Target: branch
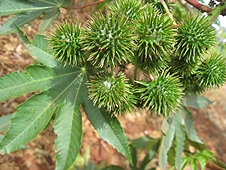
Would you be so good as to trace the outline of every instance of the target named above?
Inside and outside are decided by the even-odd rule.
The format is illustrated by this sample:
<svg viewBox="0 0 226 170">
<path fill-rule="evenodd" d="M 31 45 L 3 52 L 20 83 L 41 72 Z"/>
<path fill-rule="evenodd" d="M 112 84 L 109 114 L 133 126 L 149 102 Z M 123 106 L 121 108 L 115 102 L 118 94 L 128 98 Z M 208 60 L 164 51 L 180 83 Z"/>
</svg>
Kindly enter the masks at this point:
<svg viewBox="0 0 226 170">
<path fill-rule="evenodd" d="M 221 12 L 224 12 L 226 8 L 226 3 L 223 4 L 222 2 L 222 4 L 220 3 L 208 16 L 209 21 L 212 22 L 221 14 L 223 13 Z"/>
<path fill-rule="evenodd" d="M 185 1 L 197 9 L 198 9 L 202 12 L 206 12 L 209 13 L 213 11 L 212 9 L 207 6 L 204 5 L 200 3 L 195 0 L 185 0 Z"/>
</svg>

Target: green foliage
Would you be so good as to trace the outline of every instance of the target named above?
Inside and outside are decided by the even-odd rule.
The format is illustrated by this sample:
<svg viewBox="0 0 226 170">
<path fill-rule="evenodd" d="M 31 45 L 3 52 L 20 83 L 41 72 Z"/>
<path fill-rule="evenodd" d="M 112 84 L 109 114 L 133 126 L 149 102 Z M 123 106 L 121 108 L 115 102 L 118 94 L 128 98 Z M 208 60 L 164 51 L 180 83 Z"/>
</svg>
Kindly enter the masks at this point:
<svg viewBox="0 0 226 170">
<path fill-rule="evenodd" d="M 7 115 L 1 116 L 0 119 L 0 132 L 5 132 L 8 128 L 10 123 L 10 119 L 15 116 L 13 115 L 15 114 L 9 114 Z"/>
<path fill-rule="evenodd" d="M 185 98 L 184 102 L 184 106 L 191 107 L 197 109 L 203 108 L 207 106 L 207 104 L 211 104 L 212 102 L 205 97 L 200 95 L 186 95 Z"/>
<path fill-rule="evenodd" d="M 186 156 L 187 157 L 183 159 L 183 163 L 182 165 L 183 169 L 186 165 L 186 164 L 190 164 L 192 169 L 193 170 L 197 170 L 199 166 L 200 163 L 201 169 L 202 170 L 204 170 L 206 166 L 206 161 L 211 161 L 215 159 L 213 153 L 207 150 L 198 151 L 200 150 L 198 150 L 194 153 L 190 153 Z"/>
<path fill-rule="evenodd" d="M 199 163 L 203 170 L 206 165 L 206 161 L 213 161 L 213 155 L 205 149 L 204 145 L 197 135 L 194 126 L 192 115 L 186 107 L 201 108 L 212 102 L 202 96 L 196 95 L 210 88 L 218 87 L 226 82 L 226 64 L 219 54 L 214 52 L 212 47 L 215 43 L 215 32 L 210 23 L 211 19 L 207 17 L 194 16 L 188 15 L 177 23 L 169 15 L 169 10 L 167 6 L 155 1 L 119 0 L 107 6 L 105 13 L 97 12 L 82 28 L 79 23 L 74 24 L 70 21 L 64 22 L 53 29 L 47 38 L 43 35 L 35 35 L 33 41 L 29 40 L 19 28 L 43 14 L 43 20 L 40 25 L 40 31 L 44 32 L 59 15 L 59 8 L 70 6 L 71 0 L 29 1 L 6 1 L 0 0 L 0 15 L 15 15 L 0 27 L 0 35 L 17 31 L 29 54 L 39 63 L 28 67 L 22 73 L 16 72 L 6 75 L 0 79 L 0 101 L 20 96 L 27 93 L 36 92 L 33 96 L 18 107 L 17 112 L 11 121 L 8 131 L 0 143 L 0 151 L 4 154 L 16 150 L 34 138 L 53 120 L 54 131 L 57 136 L 55 141 L 56 155 L 56 169 L 61 170 L 69 169 L 73 165 L 81 147 L 82 135 L 82 111 L 84 111 L 89 120 L 101 138 L 109 143 L 130 161 L 130 168 L 134 170 L 145 169 L 158 152 L 158 163 L 160 168 L 165 169 L 168 164 L 177 169 L 182 169 L 189 163 L 195 170 Z M 131 142 L 130 148 L 125 135 L 116 115 L 131 112 L 137 108 L 146 108 L 157 115 L 165 117 L 162 126 L 163 138 L 154 140 L 150 137 L 142 137 Z M 145 157 L 139 165 L 137 156 L 138 148 L 147 150 Z M 127 65 L 132 63 L 136 67 L 132 76 L 126 74 Z M 117 166 L 109 166 L 104 169 L 121 169 Z M 190 145 L 197 150 L 193 153 L 188 150 Z M 142 76 L 136 74 L 140 68 Z"/>
<path fill-rule="evenodd" d="M 78 153 L 81 144 L 82 130 L 80 106 L 84 106 L 87 115 L 93 125 L 100 134 L 103 139 L 107 141 L 131 160 L 127 143 L 122 129 L 116 118 L 104 115 L 104 112 L 95 107 L 89 99 L 85 82 L 87 81 L 88 68 L 83 67 L 81 68 L 68 66 L 62 67 L 58 65 L 54 67 L 42 66 L 31 66 L 25 69 L 24 73 L 17 73 L 16 77 L 21 76 L 20 81 L 16 82 L 16 80 L 12 86 L 12 77 L 15 77 L 15 73 L 9 75 L 4 78 L 4 83 L 1 89 L 3 92 L 14 86 L 14 90 L 10 93 L 5 93 L 1 99 L 2 100 L 8 99 L 12 96 L 16 97 L 29 92 L 41 91 L 40 93 L 33 96 L 23 104 L 19 106 L 16 114 L 12 121 L 6 136 L 1 140 L 0 148 L 2 153 L 7 153 L 17 149 L 21 146 L 37 136 L 38 133 L 44 129 L 54 114 L 56 114 L 54 126 L 55 132 L 58 136 L 55 142 L 56 150 L 58 150 L 57 157 L 57 162 L 56 169 L 68 169 L 73 163 Z M 50 61 L 52 59 L 46 59 L 46 61 Z M 26 78 L 27 74 L 30 79 Z M 34 47 L 34 44 L 29 45 Z M 109 133 L 112 136 L 109 138 Z M 91 116 L 92 113 L 95 117 Z M 24 36 L 22 39 L 26 39 Z"/>
<path fill-rule="evenodd" d="M 43 20 L 39 28 L 42 33 L 48 29 L 56 18 L 58 17 L 60 13 L 59 8 L 63 7 L 67 7 L 71 5 L 71 0 L 38 0 L 34 1 L 22 0 L 21 1 L 15 0 L 6 1 L 4 0 L 0 0 L 0 16 L 2 16 L 15 15 L 6 22 L 0 27 L 0 35 L 7 34 L 14 32 L 16 32 L 16 28 L 14 25 L 14 23 L 20 27 L 34 20 L 40 16 L 43 15 Z"/>
</svg>

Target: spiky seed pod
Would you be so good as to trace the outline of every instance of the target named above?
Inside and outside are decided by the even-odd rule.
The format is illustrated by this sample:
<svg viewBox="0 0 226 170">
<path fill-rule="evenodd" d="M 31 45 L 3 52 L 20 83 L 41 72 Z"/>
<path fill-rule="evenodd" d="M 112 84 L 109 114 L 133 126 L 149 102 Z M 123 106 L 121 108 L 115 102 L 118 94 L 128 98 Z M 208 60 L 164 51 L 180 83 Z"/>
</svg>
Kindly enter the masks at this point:
<svg viewBox="0 0 226 170">
<path fill-rule="evenodd" d="M 219 88 L 219 86 L 224 84 L 226 81 L 226 63 L 224 58 L 223 58 L 219 55 L 215 53 L 212 53 L 212 55 L 202 63 L 197 71 L 197 78 L 200 86 L 202 86 L 206 88 L 217 87 Z"/>
<path fill-rule="evenodd" d="M 166 13 L 166 11 L 164 7 L 160 1 L 156 0 L 144 0 L 145 3 L 150 3 L 162 13 Z M 168 1 L 165 1 L 168 8 L 170 9 L 170 5 Z"/>
<path fill-rule="evenodd" d="M 182 83 L 184 88 L 184 92 L 188 94 L 199 94 L 203 93 L 206 89 L 204 86 L 200 86 L 199 82 L 198 81 L 197 76 L 196 74 L 192 74 L 188 76 L 184 76 L 180 78 L 181 82 Z"/>
<path fill-rule="evenodd" d="M 150 82 L 138 81 L 137 82 L 139 85 L 137 89 L 137 93 L 139 93 L 141 101 L 142 102 L 144 107 L 146 107 L 155 113 L 159 114 L 157 115 L 169 116 L 173 115 L 176 110 L 180 105 L 182 100 L 183 94 L 182 84 L 180 83 L 179 78 L 178 78 L 173 75 L 168 74 L 170 73 L 164 73 L 158 77 L 154 80 Z"/>
<path fill-rule="evenodd" d="M 52 48 L 54 53 L 54 57 L 63 63 L 64 65 L 69 64 L 73 66 L 78 66 L 83 65 L 86 60 L 82 51 L 81 40 L 81 28 L 80 24 L 74 25 L 75 24 L 71 22 L 73 21 L 66 21 L 61 24 L 57 25 L 53 32 L 52 32 L 48 38 L 50 47 Z"/>
<path fill-rule="evenodd" d="M 100 108 L 105 108 L 110 112 L 118 114 L 127 113 L 125 112 L 130 112 L 135 108 L 136 100 L 135 96 L 133 93 L 132 85 L 128 83 L 128 81 L 123 73 L 118 73 L 117 75 L 110 73 L 100 73 L 95 76 L 94 75 L 88 83 L 89 98 L 94 102 L 95 106 L 96 105 Z"/>
<path fill-rule="evenodd" d="M 174 31 L 172 27 L 173 22 L 172 21 L 167 15 L 161 14 L 150 4 L 148 4 L 147 6 L 146 4 L 147 11 L 142 14 L 138 19 L 136 25 L 137 25 L 136 30 L 138 36 L 137 43 L 138 48 L 136 54 L 133 58 L 133 64 L 137 66 L 142 70 L 157 71 L 162 68 L 164 68 L 167 64 L 169 60 L 169 56 L 171 55 L 174 43 Z"/>
<path fill-rule="evenodd" d="M 145 4 L 138 0 L 120 0 L 116 1 L 112 1 L 114 2 L 108 6 L 109 10 L 114 13 L 118 15 L 119 17 L 121 16 L 125 17 L 130 21 L 128 22 L 132 22 L 143 12 L 141 12 L 144 8 Z"/>
<path fill-rule="evenodd" d="M 96 65 L 102 68 L 105 67 L 105 68 L 109 67 L 113 70 L 117 66 L 123 65 L 129 62 L 132 54 L 133 56 L 133 50 L 135 46 L 132 40 L 131 29 L 128 24 L 127 19 L 123 17 L 119 18 L 115 17 L 118 16 L 108 12 L 107 12 L 105 18 L 101 13 L 97 13 L 88 23 L 85 30 L 83 40 L 84 50 L 89 53 L 88 61 L 89 59 L 93 65 Z"/>
<path fill-rule="evenodd" d="M 178 32 L 176 38 L 176 42 L 175 46 L 176 48 L 175 52 L 179 57 L 179 59 L 182 59 L 189 63 L 192 62 L 198 62 L 202 60 L 202 56 L 207 50 L 208 49 L 214 45 L 216 40 L 216 35 L 215 31 L 211 26 L 209 22 L 205 17 L 194 16 L 192 17 L 188 17 L 180 24 L 178 28 Z"/>
<path fill-rule="evenodd" d="M 193 63 L 188 63 L 182 59 L 178 59 L 178 57 L 172 57 L 169 66 L 170 64 L 171 69 L 170 70 L 171 73 L 175 73 L 180 77 L 187 77 L 192 75 L 196 73 L 196 69 L 197 70 L 200 63 L 201 62 Z"/>
</svg>

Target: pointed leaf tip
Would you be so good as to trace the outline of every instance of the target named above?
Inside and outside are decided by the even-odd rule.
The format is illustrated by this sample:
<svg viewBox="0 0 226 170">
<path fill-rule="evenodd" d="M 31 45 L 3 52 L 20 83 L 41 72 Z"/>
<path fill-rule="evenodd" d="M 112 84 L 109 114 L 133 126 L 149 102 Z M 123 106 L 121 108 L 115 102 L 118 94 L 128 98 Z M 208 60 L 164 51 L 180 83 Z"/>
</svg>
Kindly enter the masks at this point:
<svg viewBox="0 0 226 170">
<path fill-rule="evenodd" d="M 102 139 L 106 141 L 111 145 L 119 152 L 125 156 L 129 160 L 131 164 L 133 164 L 131 155 L 126 137 L 122 128 L 119 122 L 115 116 L 112 116 L 104 110 L 100 110 L 95 106 L 94 106 L 92 101 L 88 99 L 88 96 L 85 97 L 83 106 L 86 114 L 91 123 Z"/>
</svg>

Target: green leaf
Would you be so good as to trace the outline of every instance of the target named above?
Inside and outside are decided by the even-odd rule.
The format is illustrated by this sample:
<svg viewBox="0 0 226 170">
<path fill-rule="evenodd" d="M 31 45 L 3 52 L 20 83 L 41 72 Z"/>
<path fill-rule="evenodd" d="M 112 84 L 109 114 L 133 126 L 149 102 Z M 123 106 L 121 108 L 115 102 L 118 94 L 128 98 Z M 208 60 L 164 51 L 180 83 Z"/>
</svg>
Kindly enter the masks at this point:
<svg viewBox="0 0 226 170">
<path fill-rule="evenodd" d="M 62 0 L 62 4 L 61 7 L 69 7 L 71 4 L 72 3 L 71 0 Z"/>
<path fill-rule="evenodd" d="M 176 149 L 172 148 L 168 151 L 167 155 L 168 157 L 168 163 L 173 167 L 175 164 L 175 150 Z"/>
<path fill-rule="evenodd" d="M 198 165 L 195 159 L 191 161 L 190 162 L 190 163 L 192 170 L 197 170 L 198 169 Z"/>
<path fill-rule="evenodd" d="M 167 152 L 169 151 L 170 147 L 171 147 L 175 132 L 175 129 L 172 118 L 168 118 L 168 123 L 169 125 L 168 130 L 165 135 L 164 137 L 163 135 L 162 141 L 160 147 L 159 155 L 158 160 L 159 165 L 161 169 L 165 169 L 165 168 L 167 164 Z"/>
<path fill-rule="evenodd" d="M 204 143 L 195 142 L 189 139 L 187 140 L 189 144 L 189 145 L 193 146 L 195 148 L 201 151 L 205 149 L 206 149 L 206 147 Z"/>
<path fill-rule="evenodd" d="M 92 124 L 99 134 L 102 139 L 106 141 L 115 148 L 121 153 L 126 157 L 127 157 L 131 164 L 132 164 L 132 158 L 129 150 L 128 143 L 123 130 L 119 122 L 115 116 L 112 116 L 104 110 L 100 110 L 95 106 L 93 106 L 93 102 L 88 99 L 88 97 L 87 96 L 84 100 L 84 104 L 83 104 L 85 112 L 88 118 Z"/>
<path fill-rule="evenodd" d="M 0 27 L 0 35 L 12 33 L 16 31 L 16 29 L 13 23 L 14 23 L 19 26 L 17 27 L 21 27 L 25 24 L 28 23 L 33 20 L 34 20 L 41 15 L 44 14 L 43 20 L 44 18 L 44 20 L 40 26 L 40 30 L 41 32 L 45 31 L 58 16 L 59 14 L 59 8 L 62 7 L 66 7 L 70 5 L 71 4 L 71 0 L 58 0 L 60 1 L 52 0 L 35 0 L 37 1 L 29 0 L 31 1 L 25 0 L 9 0 L 11 1 L 0 0 L 0 16 L 4 15 L 7 16 L 13 14 L 18 14 L 13 17 L 9 19 Z"/>
<path fill-rule="evenodd" d="M 55 3 L 58 1 L 52 0 L 48 0 L 36 1 L 30 2 L 26 0 L 19 0 L 21 1 L 16 0 L 12 0 L 8 1 L 4 0 L 0 0 L 0 16 L 5 16 L 13 14 L 23 13 L 26 12 L 39 11 L 44 9 L 47 10 L 52 8 L 57 7 L 58 3 Z"/>
<path fill-rule="evenodd" d="M 53 79 L 54 72 L 50 68 L 42 66 L 28 66 L 22 73 L 18 72 L 14 72 L 6 75 L 0 79 L 0 101 L 3 101 L 12 98 L 18 97 L 24 94 L 37 91 L 40 90 L 47 90 L 51 85 L 51 79 Z"/>
<path fill-rule="evenodd" d="M 200 95 L 186 95 L 184 99 L 184 105 L 190 107 L 197 109 L 199 109 L 207 106 L 207 105 L 212 103 L 213 102 L 209 100 L 205 97 Z"/>
<path fill-rule="evenodd" d="M 146 136 L 142 136 L 142 137 L 135 139 L 131 140 L 131 144 L 134 148 L 139 149 L 146 149 L 146 148 L 152 140 L 151 138 Z"/>
<path fill-rule="evenodd" d="M 52 10 L 45 14 L 44 15 L 42 19 L 42 21 L 39 27 L 39 31 L 42 33 L 46 31 L 52 24 L 55 19 L 59 16 L 60 12 L 60 11 L 57 7 L 57 9 Z"/>
<path fill-rule="evenodd" d="M 181 169 L 184 169 L 185 167 L 192 159 L 190 156 L 187 156 L 183 158 L 182 167 Z"/>
<path fill-rule="evenodd" d="M 45 93 L 39 94 L 34 96 L 18 107 L 18 110 L 14 118 L 10 119 L 12 120 L 8 131 L 5 136 L 2 140 L 0 144 L 0 149 L 3 155 L 4 154 L 13 151 L 17 149 L 24 144 L 36 137 L 38 133 L 42 131 L 48 123 L 50 120 L 55 109 L 55 105 L 52 101 L 52 99 L 46 91 Z"/>
<path fill-rule="evenodd" d="M 73 162 L 77 154 L 79 148 L 81 144 L 81 123 L 80 106 L 84 101 L 83 100 L 84 95 L 87 95 L 87 91 L 85 83 L 86 79 L 84 69 L 67 66 L 65 67 L 55 67 L 57 68 L 42 67 L 54 73 L 51 77 L 47 73 L 43 75 L 43 82 L 50 82 L 49 89 L 39 94 L 32 97 L 24 103 L 18 107 L 18 110 L 15 116 L 12 120 L 12 122 L 6 135 L 2 140 L 0 144 L 0 149 L 3 154 L 15 150 L 35 137 L 36 137 L 39 132 L 44 129 L 50 120 L 57 107 L 58 109 L 61 114 L 59 119 L 59 114 L 56 118 L 56 125 L 55 123 L 56 133 L 59 135 L 56 141 L 56 146 L 58 150 L 59 154 L 57 161 L 57 169 L 68 169 Z M 66 128 L 67 134 L 65 131 L 59 132 L 62 124 L 57 122 L 61 121 L 69 127 Z M 74 117 L 67 117 L 67 115 L 72 115 L 72 107 L 74 110 Z M 76 136 L 78 140 L 72 138 L 74 134 L 80 134 L 80 135 Z M 72 140 L 65 144 L 65 138 Z M 39 86 L 42 87 L 42 82 L 39 82 Z M 29 80 L 28 83 L 33 82 L 33 80 Z M 37 69 L 35 73 L 40 73 Z M 70 126 L 70 121 L 74 125 Z M 61 118 L 62 113 L 65 117 Z M 77 128 L 77 132 L 73 131 Z M 66 164 L 64 161 L 66 158 Z M 45 75 L 47 77 L 45 80 Z M 39 87 L 34 87 L 37 89 Z M 71 129 L 71 131 L 67 130 Z"/>
<path fill-rule="evenodd" d="M 161 130 L 162 128 L 162 133 L 165 134 L 167 133 L 169 127 L 168 118 L 164 118 L 163 120 Z"/>
<path fill-rule="evenodd" d="M 0 142 L 2 140 L 4 136 L 0 134 Z"/>
<path fill-rule="evenodd" d="M 131 152 L 133 165 L 131 164 L 129 165 L 130 169 L 131 170 L 137 170 L 138 169 L 137 166 L 138 162 L 137 155 L 137 150 L 133 147 L 131 145 L 130 150 Z"/>
<path fill-rule="evenodd" d="M 0 117 L 0 132 L 3 132 L 7 130 L 9 126 L 10 122 L 10 120 L 13 116 L 14 118 L 14 114 L 7 114 L 9 115 L 4 115 Z"/>
<path fill-rule="evenodd" d="M 34 40 L 32 42 L 33 45 L 41 50 L 45 51 L 49 50 L 47 49 L 48 45 L 48 41 L 47 38 L 43 35 L 37 34 L 35 34 Z"/>
<path fill-rule="evenodd" d="M 186 136 L 185 135 L 184 129 L 182 125 L 182 123 L 178 115 L 176 115 L 173 117 L 173 121 L 175 128 L 175 133 L 176 145 L 175 152 L 176 150 L 175 165 L 176 169 L 181 169 L 182 165 L 182 156 L 184 149 L 184 141 Z"/>
<path fill-rule="evenodd" d="M 181 118 L 182 116 L 182 121 L 185 127 L 185 130 L 189 139 L 195 142 L 199 142 L 197 143 L 203 144 L 203 143 L 199 138 L 194 128 L 194 124 L 191 112 L 185 107 L 181 107 L 181 108 L 178 114 L 180 114 Z"/>
<path fill-rule="evenodd" d="M 52 55 L 47 52 L 47 46 L 48 42 L 45 36 L 37 35 L 34 37 L 36 38 L 31 44 L 26 36 L 20 29 L 16 26 L 18 33 L 20 36 L 22 41 L 25 45 L 27 49 L 27 50 L 34 59 L 38 61 L 47 66 L 51 67 L 55 67 L 59 64 L 58 63 L 57 61 L 53 59 Z"/>
<path fill-rule="evenodd" d="M 197 159 L 199 162 L 201 166 L 201 169 L 204 170 L 206 166 L 206 159 L 203 155 L 199 155 Z"/>
<path fill-rule="evenodd" d="M 153 146 L 148 152 L 143 160 L 141 165 L 139 169 L 141 170 L 145 170 L 145 169 L 148 164 L 155 156 L 158 150 L 160 144 L 160 140 L 157 140 L 157 141 Z"/>
<path fill-rule="evenodd" d="M 9 34 L 15 32 L 16 32 L 16 28 L 14 24 L 15 23 L 18 27 L 22 27 L 25 23 L 26 24 L 35 19 L 41 15 L 46 11 L 44 10 L 38 10 L 40 11 L 29 12 L 25 14 L 24 13 L 20 14 L 17 15 L 7 20 L 0 28 L 0 35 Z"/>
<path fill-rule="evenodd" d="M 59 77 L 54 80 L 53 84 L 57 84 L 57 88 L 53 88 L 53 94 L 58 94 L 54 99 L 60 103 L 59 107 L 59 111 L 55 119 L 54 127 L 55 131 L 58 136 L 55 142 L 56 149 L 58 149 L 56 170 L 66 170 L 72 165 L 75 160 L 78 153 L 78 149 L 79 149 L 81 145 L 82 131 L 82 119 L 80 111 L 80 107 L 83 102 L 82 96 L 86 95 L 86 86 L 85 84 L 86 80 L 85 75 L 80 69 L 76 69 L 71 67 L 66 67 L 59 70 L 62 74 L 66 74 L 62 77 Z M 65 73 L 61 72 L 64 71 Z"/>
<path fill-rule="evenodd" d="M 55 132 L 58 136 L 55 141 L 55 148 L 56 148 L 58 152 L 56 156 L 57 161 L 56 170 L 67 170 L 74 162 L 81 146 L 82 132 L 82 119 L 80 111 L 80 107 L 81 101 L 75 96 L 74 106 L 72 102 L 67 102 L 61 107 L 60 107 L 59 111 L 55 119 L 54 130 Z"/>
</svg>

